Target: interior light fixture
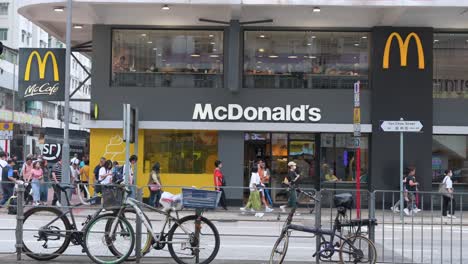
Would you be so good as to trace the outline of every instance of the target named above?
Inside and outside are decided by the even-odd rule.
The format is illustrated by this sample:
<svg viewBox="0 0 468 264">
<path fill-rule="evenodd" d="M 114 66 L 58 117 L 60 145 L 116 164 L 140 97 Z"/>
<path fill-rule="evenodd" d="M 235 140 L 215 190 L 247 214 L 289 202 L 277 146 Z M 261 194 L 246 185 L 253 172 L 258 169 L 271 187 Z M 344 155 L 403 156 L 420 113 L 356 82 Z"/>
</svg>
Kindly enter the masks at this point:
<svg viewBox="0 0 468 264">
<path fill-rule="evenodd" d="M 362 36 L 362 39 L 367 39 L 367 36 Z"/>
<path fill-rule="evenodd" d="M 258 36 L 261 38 L 265 38 L 265 35 L 262 34 Z"/>
<path fill-rule="evenodd" d="M 156 49 L 158 48 L 153 48 L 154 51 L 158 50 Z"/>
<path fill-rule="evenodd" d="M 76 24 L 72 27 L 75 29 L 81 29 L 84 27 L 82 26 L 84 25 Z"/>
<path fill-rule="evenodd" d="M 258 50 L 259 52 L 263 52 L 266 51 L 262 48 L 259 48 Z"/>
<path fill-rule="evenodd" d="M 213 58 L 217 58 L 220 56 L 216 54 L 212 54 L 212 55 L 209 56 Z"/>
<path fill-rule="evenodd" d="M 438 38 L 437 40 L 436 38 L 434 41 L 435 44 L 435 42 L 439 42 Z"/>
<path fill-rule="evenodd" d="M 189 56 L 194 57 L 200 57 L 200 54 L 192 54 Z"/>
<path fill-rule="evenodd" d="M 313 10 L 313 12 L 317 13 L 321 11 L 320 7 L 314 7 Z"/>
<path fill-rule="evenodd" d="M 314 35 L 310 37 L 313 39 L 315 39 L 317 37 Z"/>
<path fill-rule="evenodd" d="M 295 55 L 291 55 L 287 57 L 290 59 L 295 59 L 298 57 Z"/>
<path fill-rule="evenodd" d="M 209 43 L 212 45 L 213 45 L 217 44 L 214 42 Z"/>
<path fill-rule="evenodd" d="M 156 56 L 162 56 L 162 54 L 160 53 Z"/>
<path fill-rule="evenodd" d="M 307 43 L 307 46 L 311 46 L 312 44 L 311 43 Z"/>
<path fill-rule="evenodd" d="M 160 8 L 163 10 L 170 10 L 170 7 L 166 4 L 162 6 L 164 7 Z"/>
<path fill-rule="evenodd" d="M 215 36 L 212 34 L 210 34 L 209 37 L 212 38 Z"/>
<path fill-rule="evenodd" d="M 151 41 L 146 42 L 149 44 L 150 44 L 154 43 Z"/>
<path fill-rule="evenodd" d="M 140 35 L 143 37 L 146 37 L 148 35 L 144 33 Z"/>
<path fill-rule="evenodd" d="M 269 55 L 269 58 L 277 58 L 280 56 L 276 55 Z"/>
<path fill-rule="evenodd" d="M 63 12 L 65 8 L 63 7 L 55 7 L 52 9 L 56 12 Z"/>
<path fill-rule="evenodd" d="M 310 59 L 315 59 L 317 57 L 315 56 L 309 56 Z"/>
<path fill-rule="evenodd" d="M 356 47 L 360 45 L 359 43 L 355 43 L 354 46 L 356 46 Z"/>
<path fill-rule="evenodd" d="M 257 61 L 258 64 L 261 64 L 263 62 L 261 61 Z"/>
</svg>

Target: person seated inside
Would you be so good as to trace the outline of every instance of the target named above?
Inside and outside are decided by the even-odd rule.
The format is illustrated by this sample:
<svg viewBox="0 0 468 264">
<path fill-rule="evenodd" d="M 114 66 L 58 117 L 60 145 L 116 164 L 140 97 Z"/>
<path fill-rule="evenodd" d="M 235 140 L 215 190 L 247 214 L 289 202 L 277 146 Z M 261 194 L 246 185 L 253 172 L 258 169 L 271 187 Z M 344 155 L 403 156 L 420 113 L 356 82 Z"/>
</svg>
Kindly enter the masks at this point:
<svg viewBox="0 0 468 264">
<path fill-rule="evenodd" d="M 121 56 L 118 61 L 113 64 L 113 72 L 128 72 L 130 70 L 129 67 L 128 63 L 125 56 Z"/>
</svg>

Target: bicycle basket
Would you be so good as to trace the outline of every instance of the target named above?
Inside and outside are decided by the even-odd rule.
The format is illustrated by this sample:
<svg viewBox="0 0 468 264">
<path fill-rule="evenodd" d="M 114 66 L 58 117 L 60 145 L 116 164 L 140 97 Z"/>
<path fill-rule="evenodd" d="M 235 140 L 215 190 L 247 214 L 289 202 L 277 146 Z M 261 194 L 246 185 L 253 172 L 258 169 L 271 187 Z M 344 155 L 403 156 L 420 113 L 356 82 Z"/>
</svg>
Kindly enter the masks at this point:
<svg viewBox="0 0 468 264">
<path fill-rule="evenodd" d="M 118 209 L 122 205 L 124 197 L 125 192 L 126 191 L 121 188 L 117 187 L 103 186 L 102 190 L 103 208 L 107 210 Z"/>
<path fill-rule="evenodd" d="M 220 200 L 221 192 L 189 188 L 182 188 L 182 201 L 184 208 L 195 208 L 212 209 L 216 209 Z"/>
<path fill-rule="evenodd" d="M 342 207 L 346 209 L 352 209 L 353 203 L 353 199 L 352 194 L 348 193 L 341 193 L 343 194 L 338 194 L 334 196 L 334 203 L 336 208 Z"/>
</svg>

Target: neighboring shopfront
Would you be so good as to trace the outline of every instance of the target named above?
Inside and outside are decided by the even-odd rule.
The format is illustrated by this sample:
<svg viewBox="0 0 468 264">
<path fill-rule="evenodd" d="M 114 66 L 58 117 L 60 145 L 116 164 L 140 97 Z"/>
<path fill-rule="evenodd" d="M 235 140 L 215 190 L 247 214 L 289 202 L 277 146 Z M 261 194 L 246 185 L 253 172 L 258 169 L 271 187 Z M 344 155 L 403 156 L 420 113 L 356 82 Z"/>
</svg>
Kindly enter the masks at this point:
<svg viewBox="0 0 468 264">
<path fill-rule="evenodd" d="M 367 30 L 270 30 L 263 28 L 210 27 L 206 28 L 141 28 L 95 25 L 93 29 L 93 80 L 92 101 L 99 106 L 99 119 L 90 123 L 91 166 L 95 166 L 101 156 L 124 163 L 125 144 L 122 140 L 121 123 L 123 102 L 138 107 L 140 115 L 138 149 L 138 185 L 147 184 L 151 167 L 156 161 L 161 164 L 163 185 L 172 186 L 194 186 L 201 187 L 213 185 L 214 160 L 221 159 L 224 165 L 223 169 L 228 186 L 246 186 L 252 165 L 259 159 L 264 159 L 272 171 L 272 187 L 279 187 L 287 171 L 286 163 L 292 160 L 298 163 L 302 174 L 302 185 L 313 187 L 349 187 L 357 180 L 355 175 L 356 159 L 353 137 L 353 85 L 358 80 L 361 84 L 361 182 L 364 189 L 395 189 L 399 186 L 398 135 L 379 131 L 379 120 L 398 120 L 401 116 L 408 120 L 422 120 L 424 127 L 424 133 L 407 135 L 405 165 L 417 166 L 421 189 L 430 190 L 433 175 L 440 173 L 443 167 L 454 166 L 464 172 L 467 148 L 459 147 L 465 136 L 456 138 L 434 135 L 447 133 L 445 129 L 452 124 L 451 110 L 444 106 L 444 100 L 455 100 L 463 110 L 461 97 L 466 91 L 451 92 L 446 81 L 436 81 L 442 75 L 441 79 L 457 79 L 442 60 L 436 45 L 446 44 L 442 38 L 436 40 L 431 28 L 402 28 L 378 27 Z M 244 197 L 241 189 L 227 189 L 228 198 L 239 202 Z M 445 47 L 444 53 L 459 54 L 453 43 Z M 274 192 L 275 202 L 283 202 L 284 198 Z M 234 35 L 240 38 L 240 46 L 232 41 Z M 168 191 L 178 192 L 179 188 L 169 186 Z"/>
</svg>

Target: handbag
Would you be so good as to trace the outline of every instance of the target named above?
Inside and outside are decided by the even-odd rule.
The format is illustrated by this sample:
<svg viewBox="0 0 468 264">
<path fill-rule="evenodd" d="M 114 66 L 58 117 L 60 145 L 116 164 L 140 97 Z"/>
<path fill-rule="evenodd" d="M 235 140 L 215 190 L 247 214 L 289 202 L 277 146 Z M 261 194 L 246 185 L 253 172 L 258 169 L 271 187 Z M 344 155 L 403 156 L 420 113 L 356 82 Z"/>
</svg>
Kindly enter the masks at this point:
<svg viewBox="0 0 468 264">
<path fill-rule="evenodd" d="M 160 185 L 156 184 L 150 184 L 149 187 L 150 191 L 156 191 L 160 190 Z"/>
<path fill-rule="evenodd" d="M 443 181 L 443 182 L 439 184 L 439 187 L 438 192 L 444 196 L 450 198 L 451 198 L 451 194 L 449 193 L 447 189 L 447 185 L 445 181 L 445 177 Z"/>
</svg>

